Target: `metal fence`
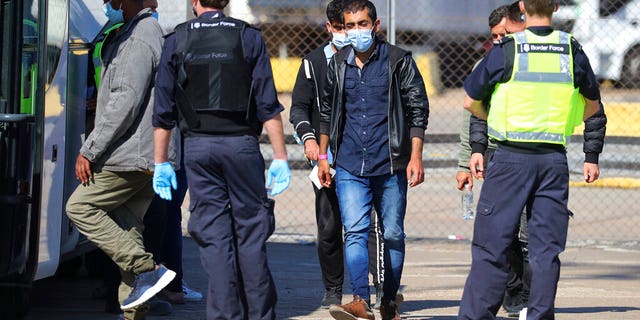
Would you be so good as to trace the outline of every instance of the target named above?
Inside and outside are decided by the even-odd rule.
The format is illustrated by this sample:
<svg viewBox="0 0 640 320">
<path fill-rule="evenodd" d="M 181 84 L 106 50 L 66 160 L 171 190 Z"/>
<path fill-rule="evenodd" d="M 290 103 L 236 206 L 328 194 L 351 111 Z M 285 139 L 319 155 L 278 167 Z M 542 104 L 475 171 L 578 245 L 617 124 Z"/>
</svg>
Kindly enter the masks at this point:
<svg viewBox="0 0 640 320">
<path fill-rule="evenodd" d="M 640 0 L 563 0 L 553 20 L 557 27 L 573 33 L 589 57 L 594 70 L 601 81 L 602 98 L 608 118 L 607 135 L 604 151 L 600 157 L 601 179 L 589 186 L 582 182 L 582 128 L 578 128 L 568 148 L 571 176 L 570 209 L 576 214 L 570 223 L 569 243 L 612 242 L 637 245 L 640 216 L 635 206 L 640 199 L 640 124 Z M 471 238 L 473 225 L 460 218 L 460 193 L 455 187 L 463 95 L 462 82 L 474 64 L 491 47 L 487 19 L 491 9 L 512 1 L 484 0 L 376 0 L 375 4 L 381 21 L 381 36 L 412 52 L 426 83 L 431 109 L 424 151 L 426 178 L 423 184 L 410 190 L 406 220 L 407 236 L 411 238 Z M 287 108 L 301 57 L 306 53 L 326 43 L 329 38 L 324 28 L 326 0 L 292 0 L 284 1 L 244 0 L 243 16 L 261 28 L 271 55 L 276 85 L 282 102 Z M 303 147 L 295 144 L 289 136 L 288 150 L 293 170 L 291 189 L 276 197 L 277 227 L 276 236 L 306 241 L 315 238 L 314 194 L 308 176 L 310 171 L 303 159 Z M 294 130 L 287 122 L 285 132 L 290 135 Z M 264 144 L 264 154 L 269 158 L 270 148 Z M 480 188 L 478 184 L 474 191 L 478 197 Z M 288 110 L 282 116 L 288 120 Z"/>
</svg>

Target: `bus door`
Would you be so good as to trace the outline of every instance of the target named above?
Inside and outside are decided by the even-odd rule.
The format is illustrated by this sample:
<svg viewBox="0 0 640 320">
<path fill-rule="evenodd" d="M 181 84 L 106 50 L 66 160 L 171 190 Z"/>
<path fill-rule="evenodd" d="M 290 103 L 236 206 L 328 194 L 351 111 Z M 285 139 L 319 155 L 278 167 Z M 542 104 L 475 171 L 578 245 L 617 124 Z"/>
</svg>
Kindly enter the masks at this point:
<svg viewBox="0 0 640 320">
<path fill-rule="evenodd" d="M 0 36 L 0 217 L 0 301 L 11 306 L 2 310 L 12 309 L 19 314 L 28 297 L 28 290 L 24 290 L 32 282 L 37 264 L 39 214 L 41 146 L 38 142 L 42 131 L 42 118 L 41 109 L 43 94 L 38 89 L 42 81 L 41 71 L 37 66 L 41 64 L 43 58 L 39 53 L 44 48 L 40 36 L 44 30 L 38 20 L 39 10 L 43 10 L 42 6 L 33 5 L 34 0 L 1 0 L 0 17 L 3 32 Z"/>
</svg>

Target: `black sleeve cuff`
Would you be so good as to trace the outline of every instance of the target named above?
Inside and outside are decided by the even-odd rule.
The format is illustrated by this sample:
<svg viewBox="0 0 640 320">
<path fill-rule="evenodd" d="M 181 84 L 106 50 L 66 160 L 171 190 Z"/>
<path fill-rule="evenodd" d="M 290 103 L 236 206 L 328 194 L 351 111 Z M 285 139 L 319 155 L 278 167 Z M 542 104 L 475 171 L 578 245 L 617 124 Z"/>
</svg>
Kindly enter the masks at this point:
<svg viewBox="0 0 640 320">
<path fill-rule="evenodd" d="M 330 123 L 320 122 L 319 127 L 319 134 L 326 134 L 328 135 L 330 131 Z"/>
<path fill-rule="evenodd" d="M 308 122 L 304 122 L 297 125 L 296 132 L 301 139 L 306 135 L 310 134 L 314 134 L 314 132 L 313 128 Z"/>
<path fill-rule="evenodd" d="M 599 154 L 597 153 L 585 153 L 585 162 L 588 163 L 598 164 L 599 160 Z"/>
<path fill-rule="evenodd" d="M 425 130 L 425 129 L 418 127 L 411 127 L 410 130 L 410 138 L 417 137 L 424 140 Z"/>
<path fill-rule="evenodd" d="M 484 154 L 486 150 L 486 145 L 479 143 L 472 142 L 471 144 L 472 154 L 475 153 L 479 153 Z"/>
</svg>

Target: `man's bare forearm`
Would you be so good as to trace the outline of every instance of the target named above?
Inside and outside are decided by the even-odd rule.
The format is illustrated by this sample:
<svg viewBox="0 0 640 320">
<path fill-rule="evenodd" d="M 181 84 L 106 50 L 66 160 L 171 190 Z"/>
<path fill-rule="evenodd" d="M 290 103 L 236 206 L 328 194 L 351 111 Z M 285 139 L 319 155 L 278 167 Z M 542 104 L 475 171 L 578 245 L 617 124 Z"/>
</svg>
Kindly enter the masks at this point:
<svg viewBox="0 0 640 320">
<path fill-rule="evenodd" d="M 155 127 L 154 130 L 154 159 L 155 163 L 162 163 L 167 162 L 168 158 L 168 148 L 169 142 L 171 138 L 171 130 Z"/>
</svg>

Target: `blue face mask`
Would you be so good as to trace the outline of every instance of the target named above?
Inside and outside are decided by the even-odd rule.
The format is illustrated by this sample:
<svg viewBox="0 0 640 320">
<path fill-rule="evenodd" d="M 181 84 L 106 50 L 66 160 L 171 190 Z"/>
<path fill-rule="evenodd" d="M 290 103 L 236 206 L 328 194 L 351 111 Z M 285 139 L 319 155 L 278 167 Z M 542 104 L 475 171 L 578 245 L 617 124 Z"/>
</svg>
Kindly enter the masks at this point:
<svg viewBox="0 0 640 320">
<path fill-rule="evenodd" d="M 109 21 L 114 24 L 123 22 L 124 21 L 122 12 L 121 8 L 117 10 L 112 7 L 111 2 L 110 0 L 109 2 L 105 3 L 103 7 L 104 12 Z"/>
<path fill-rule="evenodd" d="M 356 52 L 365 52 L 373 45 L 373 40 L 372 29 L 354 29 L 347 32 L 347 35 L 349 42 L 353 47 Z"/>
<path fill-rule="evenodd" d="M 347 35 L 344 33 L 332 33 L 332 42 L 335 47 L 339 50 L 346 46 L 350 44 L 350 42 L 347 38 Z"/>
<path fill-rule="evenodd" d="M 157 11 L 153 11 L 155 12 L 152 12 L 151 16 L 157 20 L 158 20 L 159 16 Z"/>
</svg>

